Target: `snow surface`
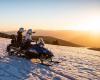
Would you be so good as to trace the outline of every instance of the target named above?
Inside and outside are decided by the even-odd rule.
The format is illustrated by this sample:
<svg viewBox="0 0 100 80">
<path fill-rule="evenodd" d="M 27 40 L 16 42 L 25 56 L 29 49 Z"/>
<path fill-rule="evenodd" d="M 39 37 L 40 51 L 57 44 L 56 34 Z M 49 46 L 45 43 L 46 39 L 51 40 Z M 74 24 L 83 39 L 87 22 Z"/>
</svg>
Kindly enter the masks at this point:
<svg viewBox="0 0 100 80">
<path fill-rule="evenodd" d="M 98 51 L 89 50 L 86 48 L 73 47 L 69 47 L 53 45 L 48 45 L 47 43 L 46 47 L 53 52 L 55 56 L 53 60 L 58 61 L 62 62 L 58 64 L 56 64 L 56 63 L 51 66 L 40 65 L 39 60 L 35 60 L 35 59 L 31 61 L 21 58 L 15 57 L 4 57 L 7 56 L 6 47 L 10 42 L 10 40 L 8 39 L 0 38 L 0 70 L 0 80 L 100 80 L 100 52 Z"/>
</svg>

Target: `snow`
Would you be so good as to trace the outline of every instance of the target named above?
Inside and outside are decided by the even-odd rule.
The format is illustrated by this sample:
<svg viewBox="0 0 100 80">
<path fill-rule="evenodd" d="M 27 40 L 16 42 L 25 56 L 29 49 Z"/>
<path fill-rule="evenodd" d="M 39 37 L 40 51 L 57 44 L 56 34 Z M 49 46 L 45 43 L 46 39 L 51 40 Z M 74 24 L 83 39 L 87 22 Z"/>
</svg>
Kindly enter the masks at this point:
<svg viewBox="0 0 100 80">
<path fill-rule="evenodd" d="M 10 43 L 10 39 L 0 38 L 0 71 L 0 80 L 100 80 L 100 52 L 98 51 L 96 51 L 90 50 L 84 47 L 72 47 L 64 46 L 50 45 L 46 44 L 46 47 L 53 52 L 55 56 L 53 60 L 58 61 L 62 62 L 60 64 L 56 63 L 51 66 L 47 66 L 43 65 L 40 64 L 39 60 L 35 60 L 35 59 L 30 61 L 22 58 L 14 57 L 7 57 L 6 46 Z"/>
</svg>

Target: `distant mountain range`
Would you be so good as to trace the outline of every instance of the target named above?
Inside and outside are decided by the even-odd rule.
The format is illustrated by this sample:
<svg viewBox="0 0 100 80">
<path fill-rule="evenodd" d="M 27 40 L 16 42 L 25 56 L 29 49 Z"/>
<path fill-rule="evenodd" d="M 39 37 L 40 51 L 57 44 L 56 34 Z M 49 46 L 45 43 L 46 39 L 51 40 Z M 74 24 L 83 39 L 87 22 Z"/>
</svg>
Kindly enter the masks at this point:
<svg viewBox="0 0 100 80">
<path fill-rule="evenodd" d="M 53 30 L 55 31 L 47 30 L 33 30 L 37 33 L 33 34 L 33 36 L 44 36 L 48 37 L 46 36 L 56 38 L 61 40 L 70 42 L 74 44 L 81 45 L 88 47 L 93 47 L 100 48 L 100 34 L 95 34 L 97 35 L 84 31 L 80 31 L 66 30 Z M 11 34 L 16 34 L 16 31 L 12 31 L 14 32 L 6 32 L 4 33 Z"/>
<path fill-rule="evenodd" d="M 0 32 L 0 37 L 5 38 L 9 38 L 10 40 L 11 36 L 10 34 L 9 36 L 9 34 Z"/>
</svg>

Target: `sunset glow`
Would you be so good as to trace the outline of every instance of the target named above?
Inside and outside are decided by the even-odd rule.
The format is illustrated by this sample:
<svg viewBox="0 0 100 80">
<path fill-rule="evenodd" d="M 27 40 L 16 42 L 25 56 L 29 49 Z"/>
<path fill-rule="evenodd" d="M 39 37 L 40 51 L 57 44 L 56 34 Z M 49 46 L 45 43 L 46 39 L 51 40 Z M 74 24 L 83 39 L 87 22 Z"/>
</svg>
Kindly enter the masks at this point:
<svg viewBox="0 0 100 80">
<path fill-rule="evenodd" d="M 79 0 L 74 0 L 70 1 L 66 0 L 57 0 L 59 1 L 53 0 L 42 0 L 44 1 L 38 0 L 40 1 L 32 0 L 3 0 L 1 1 L 0 2 L 0 31 L 7 31 L 18 30 L 19 27 L 24 27 L 26 29 L 31 28 L 35 30 L 35 29 L 50 30 L 72 30 L 89 31 L 95 33 L 96 33 L 100 32 L 100 1 L 98 0 L 93 0 L 89 1 L 85 0 L 77 1 Z"/>
</svg>

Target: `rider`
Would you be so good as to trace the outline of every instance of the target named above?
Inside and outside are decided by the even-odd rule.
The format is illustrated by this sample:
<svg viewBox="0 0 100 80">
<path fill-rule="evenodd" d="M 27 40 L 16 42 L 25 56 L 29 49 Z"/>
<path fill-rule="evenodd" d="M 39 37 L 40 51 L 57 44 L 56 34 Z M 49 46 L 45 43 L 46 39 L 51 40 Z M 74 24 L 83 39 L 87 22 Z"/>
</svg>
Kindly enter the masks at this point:
<svg viewBox="0 0 100 80">
<path fill-rule="evenodd" d="M 22 43 L 23 37 L 24 28 L 19 28 L 19 29 L 17 33 L 17 43 L 18 47 L 20 47 Z"/>
</svg>

